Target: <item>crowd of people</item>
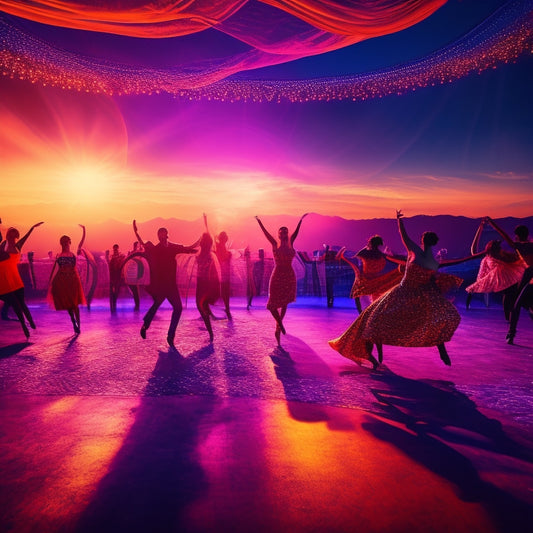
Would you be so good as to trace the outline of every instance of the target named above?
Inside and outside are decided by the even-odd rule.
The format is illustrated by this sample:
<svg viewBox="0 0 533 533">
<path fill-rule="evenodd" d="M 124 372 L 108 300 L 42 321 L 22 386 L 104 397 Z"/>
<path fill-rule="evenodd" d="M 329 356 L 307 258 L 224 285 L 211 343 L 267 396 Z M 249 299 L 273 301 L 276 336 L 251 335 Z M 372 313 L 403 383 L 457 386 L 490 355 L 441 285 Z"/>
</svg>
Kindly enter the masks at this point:
<svg viewBox="0 0 533 533">
<path fill-rule="evenodd" d="M 514 240 L 489 217 L 483 218 L 474 236 L 469 256 L 447 260 L 442 253 L 433 253 L 439 237 L 433 232 L 424 232 L 419 245 L 408 235 L 401 210 L 396 212 L 398 229 L 406 255 L 391 254 L 378 234 L 370 237 L 366 246 L 349 259 L 344 248 L 334 254 L 326 246 L 323 261 L 344 260 L 353 268 L 355 280 L 349 296 L 354 299 L 359 315 L 343 334 L 328 343 L 340 354 L 360 364 L 367 360 L 375 370 L 383 360 L 383 345 L 414 347 L 436 346 L 443 364 L 451 364 L 445 345 L 452 337 L 460 322 L 460 316 L 455 306 L 445 296 L 446 292 L 461 285 L 463 280 L 438 269 L 482 257 L 476 281 L 467 287 L 466 309 L 470 307 L 472 295 L 476 293 L 498 293 L 502 296 L 504 316 L 509 324 L 507 342 L 513 345 L 521 309 L 533 310 L 533 246 L 526 226 L 516 226 Z M 109 272 L 109 299 L 111 312 L 116 312 L 121 286 L 128 285 L 134 300 L 135 310 L 140 310 L 139 280 L 144 276 L 144 259 L 147 263 L 150 276 L 146 288 L 153 302 L 141 321 L 140 336 L 144 339 L 161 304 L 167 299 L 173 309 L 166 340 L 172 348 L 183 307 L 176 278 L 178 254 L 194 255 L 196 278 L 196 305 L 211 341 L 215 340 L 211 320 L 215 317 L 211 306 L 221 298 L 227 319 L 232 320 L 230 305 L 232 252 L 227 233 L 222 231 L 213 237 L 204 214 L 205 232 L 189 247 L 171 242 L 166 227 L 158 230 L 156 244 L 142 239 L 134 219 L 133 230 L 137 240 L 129 255 L 121 254 L 118 244 L 105 254 Z M 279 228 L 276 239 L 256 216 L 259 227 L 272 249 L 274 267 L 269 280 L 267 308 L 274 319 L 274 334 L 278 347 L 286 330 L 284 320 L 289 304 L 295 301 L 297 284 L 293 263 L 296 252 L 294 244 L 307 214 L 303 214 L 292 234 L 286 226 Z M 54 310 L 67 310 L 75 334 L 81 334 L 79 305 L 89 305 L 95 281 L 85 294 L 76 263 L 80 254 L 94 267 L 94 259 L 83 247 L 87 230 L 81 225 L 82 235 L 75 254 L 71 249 L 71 238 L 64 234 L 59 241 L 62 250 L 55 257 L 48 285 L 48 300 Z M 44 222 L 38 222 L 21 239 L 18 229 L 10 227 L 3 241 L 0 234 L 0 298 L 4 303 L 3 312 L 12 307 L 27 339 L 36 325 L 25 302 L 24 285 L 18 269 L 22 248 L 34 230 Z M 252 262 L 248 247 L 244 252 L 247 275 L 247 309 L 251 306 L 254 295 L 260 293 L 265 266 L 265 253 L 260 249 L 258 261 Z M 482 232 L 490 225 L 502 238 L 511 250 L 503 250 L 501 240 L 490 240 L 482 251 L 478 250 Z M 332 284 L 327 282 L 329 307 L 333 305 Z M 370 297 L 370 303 L 363 311 L 361 301 L 362 296 Z M 395 266 L 392 270 L 385 267 L 389 262 Z M 372 354 L 375 345 L 378 358 Z"/>
</svg>

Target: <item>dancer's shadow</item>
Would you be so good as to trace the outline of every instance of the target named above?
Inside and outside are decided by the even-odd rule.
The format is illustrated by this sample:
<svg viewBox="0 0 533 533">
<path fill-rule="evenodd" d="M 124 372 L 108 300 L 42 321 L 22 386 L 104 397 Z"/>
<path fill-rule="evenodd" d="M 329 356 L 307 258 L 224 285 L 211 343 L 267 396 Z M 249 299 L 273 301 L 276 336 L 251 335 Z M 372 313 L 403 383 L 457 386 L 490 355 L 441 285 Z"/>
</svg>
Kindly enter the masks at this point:
<svg viewBox="0 0 533 533">
<path fill-rule="evenodd" d="M 454 484 L 461 499 L 482 504 L 502 531 L 524 531 L 532 511 L 532 507 L 492 484 L 481 479 L 475 466 L 470 460 L 447 443 L 464 445 L 505 455 L 531 462 L 531 455 L 528 450 L 512 440 L 504 432 L 499 422 L 488 418 L 478 411 L 476 404 L 465 395 L 456 390 L 452 382 L 407 379 L 386 370 L 371 377 L 380 383 L 372 392 L 380 404 L 373 413 L 392 422 L 375 419 L 363 424 L 363 428 L 381 440 L 391 443 L 415 461 Z"/>
<path fill-rule="evenodd" d="M 295 359 L 291 358 L 291 353 L 280 345 L 271 352 L 270 357 L 274 365 L 274 369 L 277 379 L 282 383 L 289 413 L 292 418 L 299 421 L 311 423 L 320 422 L 326 422 L 329 428 L 335 430 L 353 430 L 353 424 L 338 414 L 332 415 L 332 411 L 328 411 L 322 405 L 329 392 L 323 389 L 326 382 L 318 379 L 316 375 L 306 376 L 303 366 L 317 368 L 323 363 L 315 352 L 307 345 L 300 341 L 294 348 L 298 355 Z"/>
<path fill-rule="evenodd" d="M 206 383 L 196 395 L 180 393 L 184 390 L 182 381 L 186 381 L 194 375 L 194 367 L 211 354 L 212 348 L 206 347 L 186 357 L 172 350 L 160 353 L 157 363 L 150 377 L 140 404 L 135 413 L 135 420 L 121 447 L 101 481 L 92 500 L 83 513 L 75 530 L 79 532 L 162 532 L 187 530 L 187 508 L 194 501 L 204 496 L 208 488 L 206 476 L 198 460 L 198 447 L 201 437 L 202 419 L 210 414 L 218 401 Z"/>
<path fill-rule="evenodd" d="M 28 341 L 26 342 L 21 342 L 1 347 L 0 350 L 0 359 L 7 358 L 11 357 L 21 352 L 26 348 L 32 345 L 32 343 Z"/>
</svg>

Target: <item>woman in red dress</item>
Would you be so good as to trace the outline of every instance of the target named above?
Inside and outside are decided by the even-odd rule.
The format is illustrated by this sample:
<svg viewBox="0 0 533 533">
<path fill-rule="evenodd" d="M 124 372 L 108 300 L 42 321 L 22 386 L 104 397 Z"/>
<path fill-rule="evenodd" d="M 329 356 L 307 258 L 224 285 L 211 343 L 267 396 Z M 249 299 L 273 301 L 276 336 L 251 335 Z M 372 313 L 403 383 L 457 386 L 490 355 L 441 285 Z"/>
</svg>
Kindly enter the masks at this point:
<svg viewBox="0 0 533 533">
<path fill-rule="evenodd" d="M 361 296 L 370 296 L 372 302 L 376 300 L 386 292 L 399 283 L 403 277 L 403 265 L 405 265 L 405 258 L 401 258 L 384 253 L 379 249 L 383 244 L 382 236 L 374 235 L 368 239 L 367 246 L 359 251 L 355 256 L 362 262 L 362 270 L 353 262 L 349 259 L 345 257 L 345 247 L 337 255 L 338 258 L 342 259 L 350 265 L 354 271 L 355 275 L 355 279 L 351 290 L 350 297 L 354 299 L 357 308 L 360 314 L 362 310 L 360 299 Z M 387 261 L 399 264 L 397 269 L 384 273 Z"/>
<path fill-rule="evenodd" d="M 437 272 L 440 267 L 454 265 L 481 255 L 477 254 L 466 258 L 439 262 L 433 257 L 433 247 L 439 240 L 434 232 L 424 232 L 420 246 L 410 239 L 404 227 L 401 211 L 397 211 L 397 216 L 399 231 L 408 255 L 405 273 L 401 282 L 365 309 L 355 322 L 338 338 L 329 342 L 330 346 L 344 356 L 360 364 L 366 360 L 371 362 L 375 370 L 379 364 L 372 354 L 373 345 L 377 345 L 379 362 L 382 362 L 382 345 L 417 347 L 437 346 L 442 361 L 447 365 L 451 363 L 444 344 L 451 339 L 460 321 L 460 316 L 454 305 L 443 296 L 446 291 L 459 286 L 462 281 L 459 277 Z"/>
<path fill-rule="evenodd" d="M 259 218 L 255 217 L 260 227 L 267 239 L 271 243 L 273 253 L 275 266 L 270 279 L 269 286 L 269 295 L 266 308 L 270 311 L 276 322 L 275 336 L 279 347 L 280 345 L 280 333 L 286 333 L 283 323 L 283 319 L 286 313 L 288 304 L 296 300 L 296 277 L 292 265 L 292 261 L 295 255 L 295 251 L 293 245 L 298 234 L 303 220 L 307 213 L 301 217 L 293 234 L 289 237 L 289 232 L 287 227 L 283 227 L 279 228 L 278 233 L 279 243 L 266 229 Z"/>
<path fill-rule="evenodd" d="M 76 255 L 70 251 L 71 241 L 70 236 L 64 235 L 60 238 L 61 252 L 57 257 L 50 276 L 51 283 L 50 287 L 49 298 L 55 310 L 67 310 L 72 321 L 74 332 L 80 334 L 80 320 L 79 305 L 86 305 L 86 300 L 78 271 L 76 267 Z M 81 255 L 81 251 L 86 235 L 85 226 L 81 225 L 82 231 L 82 237 L 77 249 L 77 255 Z M 57 265 L 57 273 L 54 275 Z"/>
<path fill-rule="evenodd" d="M 30 334 L 25 322 L 24 316 L 33 330 L 36 327 L 31 314 L 25 302 L 24 291 L 24 285 L 18 269 L 22 247 L 34 229 L 44 223 L 40 222 L 32 226 L 28 232 L 23 237 L 19 239 L 19 231 L 14 227 L 9 228 L 6 234 L 6 240 L 0 244 L 0 299 L 4 301 L 4 304 L 12 307 L 20 323 L 27 340 Z"/>
</svg>

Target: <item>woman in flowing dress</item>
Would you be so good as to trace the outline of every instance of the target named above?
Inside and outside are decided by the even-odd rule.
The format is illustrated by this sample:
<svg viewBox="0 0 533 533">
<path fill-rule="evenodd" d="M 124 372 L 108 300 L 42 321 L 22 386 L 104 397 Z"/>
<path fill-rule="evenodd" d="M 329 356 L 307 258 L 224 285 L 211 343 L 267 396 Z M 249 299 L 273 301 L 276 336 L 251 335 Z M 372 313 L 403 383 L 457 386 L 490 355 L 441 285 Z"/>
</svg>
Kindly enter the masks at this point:
<svg viewBox="0 0 533 533">
<path fill-rule="evenodd" d="M 436 272 L 440 267 L 454 265 L 481 255 L 479 254 L 460 259 L 447 260 L 440 263 L 433 257 L 433 247 L 438 243 L 438 236 L 432 232 L 424 232 L 420 246 L 410 239 L 404 227 L 401 211 L 397 211 L 398 228 L 404 245 L 408 253 L 406 268 L 402 281 L 377 300 L 370 304 L 341 336 L 329 342 L 330 346 L 344 356 L 360 364 L 364 361 L 370 361 L 376 370 L 378 362 L 372 354 L 373 344 L 377 346 L 379 362 L 383 359 L 382 345 L 417 347 L 437 346 L 442 361 L 447 365 L 451 363 L 444 344 L 451 339 L 460 321 L 460 316 L 454 305 L 443 296 L 446 291 L 459 286 L 462 281 L 459 277 Z"/>
<path fill-rule="evenodd" d="M 345 248 L 342 248 L 337 255 L 338 259 L 342 259 L 350 265 L 354 271 L 355 275 L 355 279 L 351 290 L 350 297 L 354 299 L 357 308 L 360 314 L 362 310 L 360 299 L 361 296 L 370 296 L 372 302 L 376 300 L 382 295 L 400 282 L 403 277 L 403 272 L 402 265 L 405 265 L 405 258 L 400 258 L 383 252 L 379 249 L 383 244 L 383 238 L 377 234 L 368 239 L 367 245 L 354 255 L 362 262 L 362 270 L 352 261 L 345 256 Z M 397 269 L 384 273 L 387 261 L 399 264 Z"/>
<path fill-rule="evenodd" d="M 293 234 L 289 238 L 289 231 L 287 227 L 280 227 L 278 231 L 278 236 L 279 242 L 268 232 L 261 221 L 258 216 L 255 217 L 267 240 L 271 243 L 274 259 L 275 266 L 269 282 L 269 292 L 267 304 L 267 308 L 271 313 L 276 322 L 275 336 L 279 347 L 281 334 L 287 334 L 283 323 L 283 319 L 286 313 L 288 304 L 296 300 L 296 278 L 294 270 L 292 266 L 292 262 L 295 255 L 294 242 L 297 237 L 303 220 L 307 215 L 307 213 L 301 217 Z"/>
<path fill-rule="evenodd" d="M 209 233 L 204 233 L 199 241 L 200 251 L 196 256 L 197 272 L 196 297 L 196 304 L 209 334 L 210 342 L 213 342 L 214 337 L 211 322 L 211 317 L 212 313 L 210 307 L 217 301 L 220 296 L 220 279 L 218 269 L 218 261 L 216 255 L 212 250 L 213 244 L 213 240 Z"/>
<path fill-rule="evenodd" d="M 13 227 L 9 228 L 6 233 L 6 240 L 0 244 L 0 298 L 5 304 L 12 307 L 20 323 L 27 340 L 30 334 L 25 322 L 25 317 L 33 330 L 36 327 L 29 309 L 26 304 L 24 294 L 24 285 L 18 269 L 18 265 L 20 261 L 22 247 L 34 229 L 44 223 L 40 222 L 32 226 L 28 232 L 23 237 L 19 239 L 19 231 Z"/>
<path fill-rule="evenodd" d="M 85 305 L 87 304 L 79 274 L 76 265 L 76 257 L 81 254 L 86 234 L 85 226 L 80 224 L 82 231 L 82 237 L 78 246 L 76 256 L 71 250 L 71 240 L 69 236 L 63 235 L 60 239 L 61 251 L 57 256 L 50 277 L 49 301 L 52 303 L 55 310 L 66 310 L 70 316 L 75 334 L 80 334 L 80 318 L 79 305 Z M 57 273 L 54 274 L 57 266 Z"/>
</svg>

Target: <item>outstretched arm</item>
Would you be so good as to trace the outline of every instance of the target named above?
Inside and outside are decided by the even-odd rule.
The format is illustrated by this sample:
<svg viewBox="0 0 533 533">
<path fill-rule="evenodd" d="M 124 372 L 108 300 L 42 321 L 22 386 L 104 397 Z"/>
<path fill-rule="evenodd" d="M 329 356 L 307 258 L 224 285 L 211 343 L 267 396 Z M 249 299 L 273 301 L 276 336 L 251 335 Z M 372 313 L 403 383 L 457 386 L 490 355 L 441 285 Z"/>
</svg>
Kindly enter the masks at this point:
<svg viewBox="0 0 533 533">
<path fill-rule="evenodd" d="M 489 217 L 485 217 L 484 220 L 493 227 L 512 248 L 515 249 L 516 244 L 506 232 L 498 226 L 494 220 Z"/>
<path fill-rule="evenodd" d="M 298 235 L 303 219 L 309 214 L 307 213 L 305 213 L 301 218 L 298 223 L 296 228 L 290 239 L 291 245 L 292 246 L 295 240 Z"/>
<path fill-rule="evenodd" d="M 207 220 L 207 216 L 204 212 L 203 215 L 203 217 L 204 225 L 206 233 L 209 233 L 208 225 Z"/>
<path fill-rule="evenodd" d="M 86 235 L 86 231 L 85 226 L 80 224 L 79 226 L 82 228 L 82 235 L 79 245 L 78 243 L 77 254 L 79 255 L 83 246 L 85 239 Z"/>
<path fill-rule="evenodd" d="M 405 229 L 402 218 L 403 214 L 401 210 L 397 210 L 396 215 L 398 223 L 398 227 L 401 238 L 403 243 L 405 247 L 408 251 L 414 251 L 417 247 L 416 243 L 410 239 Z"/>
<path fill-rule="evenodd" d="M 265 236 L 272 245 L 273 247 L 277 247 L 277 242 L 274 238 L 266 229 L 261 221 L 258 216 L 254 216 L 257 221 L 259 225 Z"/>
<path fill-rule="evenodd" d="M 28 238 L 34 229 L 39 226 L 43 224 L 45 222 L 40 222 L 38 223 L 33 225 L 29 230 L 23 237 L 18 240 L 15 246 L 20 251 Z"/>
<path fill-rule="evenodd" d="M 452 266 L 466 262 L 470 260 L 485 256 L 483 255 L 486 255 L 484 251 L 483 251 L 461 258 L 446 260 L 443 261 L 439 263 L 439 268 L 443 267 Z"/>
<path fill-rule="evenodd" d="M 471 246 L 471 254 L 473 255 L 477 253 L 478 252 L 478 248 L 479 242 L 485 223 L 485 219 L 482 219 L 480 224 L 477 230 L 472 243 Z"/>
<path fill-rule="evenodd" d="M 144 241 L 143 241 L 138 232 L 137 223 L 136 225 L 136 220 L 133 220 L 133 229 L 137 239 L 139 243 L 143 246 L 145 245 Z"/>
</svg>

